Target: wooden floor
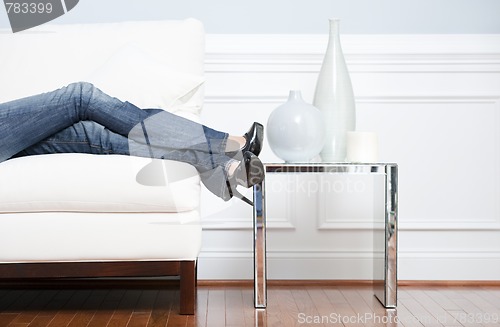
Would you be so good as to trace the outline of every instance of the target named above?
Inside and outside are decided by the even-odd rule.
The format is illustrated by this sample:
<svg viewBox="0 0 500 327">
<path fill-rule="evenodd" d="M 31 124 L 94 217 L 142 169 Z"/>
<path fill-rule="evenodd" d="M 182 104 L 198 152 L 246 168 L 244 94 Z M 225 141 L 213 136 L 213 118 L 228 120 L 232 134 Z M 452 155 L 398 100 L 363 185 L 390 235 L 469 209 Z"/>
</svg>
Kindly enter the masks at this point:
<svg viewBox="0 0 500 327">
<path fill-rule="evenodd" d="M 230 326 L 400 326 L 500 326 L 500 287 L 399 287 L 398 310 L 385 310 L 373 296 L 369 286 L 271 286 L 268 290 L 268 310 L 253 310 L 253 289 L 245 287 L 199 286 L 196 316 L 178 316 L 178 291 L 171 289 L 86 289 L 42 290 L 26 289 L 12 290 L 0 289 L 0 327 L 9 326 L 100 326 L 212 326 L 217 327 Z"/>
</svg>

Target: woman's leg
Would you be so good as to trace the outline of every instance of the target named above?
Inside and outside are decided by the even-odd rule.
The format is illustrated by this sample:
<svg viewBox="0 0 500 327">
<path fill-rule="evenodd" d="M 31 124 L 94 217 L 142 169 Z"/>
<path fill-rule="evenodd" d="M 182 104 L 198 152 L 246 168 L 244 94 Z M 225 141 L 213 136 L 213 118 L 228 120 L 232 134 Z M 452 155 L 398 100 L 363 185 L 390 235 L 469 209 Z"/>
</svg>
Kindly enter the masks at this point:
<svg viewBox="0 0 500 327">
<path fill-rule="evenodd" d="M 170 113 L 161 110 L 151 111 L 142 110 L 127 102 L 123 102 L 107 95 L 89 83 L 82 82 L 72 84 L 58 90 L 5 103 L 0 105 L 0 158 L 0 162 L 82 121 L 92 121 L 112 132 L 128 138 L 132 141 L 139 144 L 146 144 L 157 151 L 152 154 L 166 159 L 179 160 L 177 156 L 179 152 L 192 151 L 194 155 L 190 156 L 193 165 L 207 163 L 196 161 L 206 157 L 199 152 L 217 154 L 224 154 L 228 135 Z"/>
<path fill-rule="evenodd" d="M 188 149 L 161 149 L 153 147 L 147 144 L 139 143 L 126 137 L 111 131 L 103 126 L 92 121 L 81 121 L 25 149 L 14 155 L 13 158 L 25 156 L 46 154 L 63 153 L 82 153 L 102 155 L 111 154 L 128 155 L 149 158 L 173 160 L 189 163 L 193 165 L 200 173 L 210 173 L 214 168 L 219 167 L 225 168 L 229 164 L 233 163 L 233 159 L 221 154 L 211 154 L 200 151 Z M 151 110 L 145 110 L 147 113 Z"/>
<path fill-rule="evenodd" d="M 195 161 L 195 156 L 202 158 L 203 164 L 192 164 L 197 170 L 204 185 L 213 193 L 226 201 L 230 199 L 229 192 L 226 184 L 227 174 L 225 166 L 234 162 L 234 160 L 221 154 L 196 153 L 196 151 L 187 151 L 175 150 L 175 156 L 168 152 L 152 151 L 157 156 L 151 156 L 151 150 L 147 144 L 137 144 L 126 137 L 108 130 L 103 126 L 91 121 L 83 121 L 75 124 L 17 153 L 12 158 L 35 155 L 62 153 L 84 153 L 100 155 L 114 154 L 125 155 L 130 155 L 130 146 L 134 147 L 135 151 L 135 156 L 150 158 L 159 158 L 163 157 L 166 159 L 176 156 L 177 161 L 190 162 Z M 203 158 L 210 158 L 210 163 L 207 164 Z"/>
<path fill-rule="evenodd" d="M 15 154 L 12 158 L 45 154 L 66 153 L 82 153 L 102 155 L 110 154 L 129 155 L 128 144 L 128 139 L 122 135 L 114 133 L 102 126 L 92 121 L 83 121 L 75 124 Z M 148 156 L 148 152 L 144 151 L 145 156 Z"/>
<path fill-rule="evenodd" d="M 42 154 L 63 153 L 117 154 L 181 161 L 192 164 L 198 171 L 205 186 L 216 195 L 226 200 L 230 198 L 226 183 L 228 166 L 234 164 L 234 160 L 225 155 L 225 145 L 228 135 L 162 110 L 148 109 L 142 110 L 129 103 L 110 97 L 88 83 L 75 83 L 64 88 L 51 92 L 1 104 L 0 108 L 0 162 L 12 157 Z"/>
</svg>

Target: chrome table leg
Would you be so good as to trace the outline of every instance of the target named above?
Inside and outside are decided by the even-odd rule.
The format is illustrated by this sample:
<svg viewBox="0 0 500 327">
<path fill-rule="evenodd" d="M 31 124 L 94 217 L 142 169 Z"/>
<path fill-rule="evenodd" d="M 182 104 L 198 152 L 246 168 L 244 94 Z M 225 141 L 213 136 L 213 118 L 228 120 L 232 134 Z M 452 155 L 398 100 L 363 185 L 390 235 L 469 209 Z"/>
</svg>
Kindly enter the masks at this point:
<svg viewBox="0 0 500 327">
<path fill-rule="evenodd" d="M 263 309 L 267 307 L 267 284 L 266 261 L 266 223 L 265 200 L 265 180 L 253 187 L 254 211 L 253 216 L 254 220 L 253 224 L 254 248 L 254 306 L 258 309 Z"/>
<path fill-rule="evenodd" d="M 397 237 L 398 231 L 397 227 L 398 215 L 398 166 L 390 165 L 385 166 L 385 211 L 383 237 L 384 244 L 376 244 L 375 247 L 384 247 L 383 268 L 383 279 L 380 286 L 376 288 L 375 294 L 381 303 L 387 308 L 396 308 L 397 304 Z"/>
</svg>

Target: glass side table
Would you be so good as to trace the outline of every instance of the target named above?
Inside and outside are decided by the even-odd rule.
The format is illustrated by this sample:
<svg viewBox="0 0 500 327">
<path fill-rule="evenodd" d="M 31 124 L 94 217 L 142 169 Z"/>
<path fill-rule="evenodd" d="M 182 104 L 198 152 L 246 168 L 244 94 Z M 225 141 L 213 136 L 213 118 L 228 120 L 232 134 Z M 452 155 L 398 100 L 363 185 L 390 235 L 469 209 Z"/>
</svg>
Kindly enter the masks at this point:
<svg viewBox="0 0 500 327">
<path fill-rule="evenodd" d="M 374 256 L 373 263 L 373 275 L 374 294 L 385 308 L 395 308 L 397 304 L 397 243 L 398 199 L 398 165 L 393 163 L 375 163 L 371 164 L 355 163 L 316 163 L 310 164 L 268 163 L 264 165 L 266 175 L 280 173 L 319 173 L 352 174 L 375 174 L 384 175 L 385 195 L 385 211 L 383 215 L 375 215 L 373 233 Z M 266 179 L 253 187 L 254 209 L 253 215 L 254 221 L 253 233 L 254 239 L 254 306 L 258 309 L 263 309 L 267 307 L 266 235 Z"/>
</svg>

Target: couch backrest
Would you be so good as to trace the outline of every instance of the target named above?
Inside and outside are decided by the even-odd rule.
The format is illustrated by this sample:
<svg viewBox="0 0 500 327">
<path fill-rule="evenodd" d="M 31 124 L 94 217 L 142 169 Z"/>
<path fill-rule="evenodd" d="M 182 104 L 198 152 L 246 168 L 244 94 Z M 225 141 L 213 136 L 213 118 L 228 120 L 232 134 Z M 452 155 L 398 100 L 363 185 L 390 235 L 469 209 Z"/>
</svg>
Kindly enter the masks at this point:
<svg viewBox="0 0 500 327">
<path fill-rule="evenodd" d="M 141 107 L 158 107 L 173 111 L 186 111 L 198 114 L 201 109 L 203 93 L 204 33 L 202 24 L 194 18 L 176 21 L 124 22 L 123 23 L 62 25 L 42 25 L 36 28 L 15 34 L 7 30 L 0 30 L 0 103 L 18 98 L 55 89 L 76 81 L 90 81 L 111 95 L 136 104 Z"/>
</svg>

